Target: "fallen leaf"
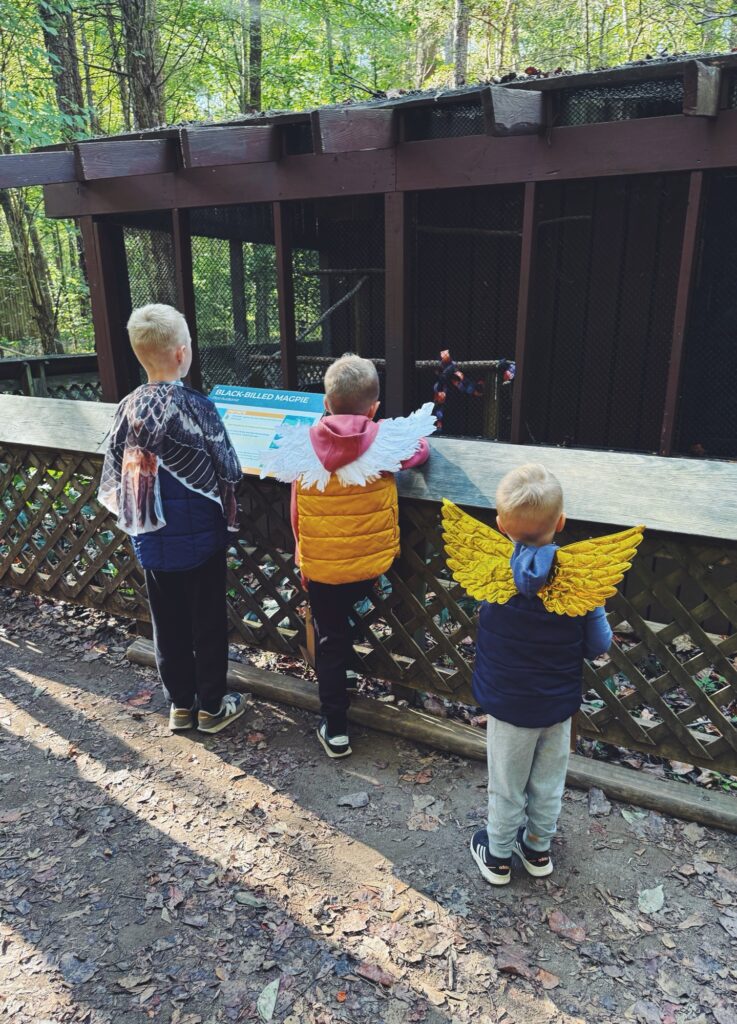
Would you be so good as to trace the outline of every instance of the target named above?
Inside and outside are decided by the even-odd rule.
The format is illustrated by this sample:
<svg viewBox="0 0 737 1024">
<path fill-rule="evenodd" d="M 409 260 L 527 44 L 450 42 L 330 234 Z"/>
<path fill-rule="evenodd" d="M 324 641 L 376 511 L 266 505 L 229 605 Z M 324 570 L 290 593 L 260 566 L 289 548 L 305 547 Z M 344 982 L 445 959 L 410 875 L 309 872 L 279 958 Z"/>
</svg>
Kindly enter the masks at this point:
<svg viewBox="0 0 737 1024">
<path fill-rule="evenodd" d="M 691 877 L 695 876 L 697 872 L 693 864 L 685 864 L 677 868 L 677 872 L 684 877 Z"/>
<path fill-rule="evenodd" d="M 557 976 L 541 968 L 537 970 L 536 980 L 542 984 L 542 988 L 548 991 L 554 989 L 560 984 L 560 978 Z"/>
<path fill-rule="evenodd" d="M 83 984 L 91 979 L 97 971 L 97 967 L 93 962 L 80 960 L 75 954 L 69 953 L 64 953 L 60 959 L 59 966 L 62 976 L 68 983 L 74 985 Z"/>
<path fill-rule="evenodd" d="M 264 908 L 268 905 L 265 901 L 245 891 L 238 891 L 235 895 L 235 899 L 237 903 L 254 908 Z"/>
<path fill-rule="evenodd" d="M 340 991 L 336 993 L 336 1000 L 341 1003 L 345 1002 L 348 994 L 344 991 Z"/>
<path fill-rule="evenodd" d="M 150 690 L 143 690 L 126 700 L 126 704 L 136 707 L 145 706 L 149 704 L 153 696 L 154 691 Z"/>
<path fill-rule="evenodd" d="M 185 924 L 191 927 L 198 929 L 206 927 L 209 920 L 208 914 L 185 914 L 182 919 Z"/>
<path fill-rule="evenodd" d="M 416 784 L 423 785 L 428 783 L 432 780 L 433 776 L 432 772 L 428 769 L 423 769 L 415 773 L 405 773 L 400 777 L 402 781 L 409 782 Z"/>
<path fill-rule="evenodd" d="M 639 1024 L 661 1024 L 661 1014 L 659 1009 L 653 1002 L 646 1000 L 638 1000 L 627 1012 L 627 1017 L 636 1019 Z"/>
<path fill-rule="evenodd" d="M 560 910 L 555 910 L 550 915 L 548 919 L 548 924 L 551 930 L 562 937 L 577 943 L 583 942 L 586 937 L 586 933 L 583 927 L 576 924 Z"/>
<path fill-rule="evenodd" d="M 279 991 L 280 979 L 276 979 L 264 987 L 257 1001 L 256 1008 L 261 1020 L 265 1022 L 271 1021 L 274 1014 Z"/>
<path fill-rule="evenodd" d="M 637 921 L 635 921 L 628 915 L 620 911 L 610 907 L 609 911 L 613 918 L 629 932 L 635 935 L 638 931 Z"/>
<path fill-rule="evenodd" d="M 377 965 L 369 962 L 364 962 L 359 965 L 356 973 L 362 977 L 386 987 L 390 987 L 395 983 L 395 978 Z"/>
<path fill-rule="evenodd" d="M 672 949 L 676 948 L 676 944 L 672 937 L 666 933 L 661 936 L 661 941 L 664 946 L 668 949 Z"/>
<path fill-rule="evenodd" d="M 687 986 L 676 977 L 669 974 L 664 970 L 661 969 L 658 974 L 657 979 L 658 988 L 671 1000 L 678 1003 L 685 1001 L 689 995 L 689 990 Z"/>
<path fill-rule="evenodd" d="M 438 818 L 425 812 L 414 812 L 407 818 L 407 826 L 408 830 L 414 832 L 418 831 L 429 832 L 436 831 L 439 827 L 440 823 Z"/>
<path fill-rule="evenodd" d="M 647 817 L 648 812 L 643 810 L 632 808 L 622 808 L 621 811 L 622 816 L 628 823 L 633 824 L 640 822 Z"/>
<path fill-rule="evenodd" d="M 369 804 L 369 797 L 368 793 L 364 791 L 344 795 L 338 798 L 337 803 L 338 806 L 345 806 L 356 809 L 364 807 Z"/>
<path fill-rule="evenodd" d="M 257 745 L 261 743 L 266 741 L 266 736 L 261 732 L 255 731 L 247 734 L 246 738 L 248 743 L 253 745 Z"/>
<path fill-rule="evenodd" d="M 342 931 L 347 934 L 353 934 L 361 932 L 366 929 L 368 921 L 368 915 L 364 912 L 356 910 L 346 912 L 341 922 Z"/>
<path fill-rule="evenodd" d="M 496 957 L 496 962 L 497 970 L 501 973 L 515 975 L 532 981 L 536 976 L 536 972 L 530 965 L 524 954 L 520 950 L 515 947 L 503 947 L 497 950 Z"/>
<path fill-rule="evenodd" d="M 638 899 L 638 906 L 641 912 L 647 914 L 654 914 L 661 910 L 664 904 L 664 892 L 662 884 L 653 888 L 640 891 Z"/>
<path fill-rule="evenodd" d="M 737 916 L 725 914 L 719 917 L 719 922 L 727 933 L 729 934 L 731 938 L 737 939 Z"/>
<path fill-rule="evenodd" d="M 678 924 L 678 930 L 683 931 L 692 928 L 700 928 L 707 924 L 706 918 L 701 913 L 693 913 Z"/>
<path fill-rule="evenodd" d="M 712 1012 L 717 1024 L 737 1024 L 737 1012 L 733 1006 L 729 1006 L 721 1003 L 719 1006 L 713 1007 Z"/>
<path fill-rule="evenodd" d="M 594 962 L 603 965 L 614 965 L 616 961 L 614 955 L 609 947 L 605 944 L 601 942 L 589 942 L 581 946 L 579 951 L 581 956 Z"/>
</svg>

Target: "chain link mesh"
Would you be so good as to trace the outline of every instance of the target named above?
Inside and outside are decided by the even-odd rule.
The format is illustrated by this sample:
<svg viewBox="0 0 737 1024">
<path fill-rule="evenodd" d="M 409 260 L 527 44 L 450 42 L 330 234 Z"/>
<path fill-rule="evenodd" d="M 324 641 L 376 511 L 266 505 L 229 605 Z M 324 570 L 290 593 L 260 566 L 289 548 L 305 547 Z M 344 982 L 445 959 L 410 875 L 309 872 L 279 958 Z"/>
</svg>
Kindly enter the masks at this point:
<svg viewBox="0 0 737 1024">
<path fill-rule="evenodd" d="M 530 317 L 525 368 L 527 380 L 523 442 L 650 451 L 659 448 L 689 176 L 674 174 L 544 184 L 539 188 Z"/>
<path fill-rule="evenodd" d="M 685 344 L 677 441 L 677 448 L 680 453 L 715 458 L 737 458 L 737 302 L 734 283 L 737 279 L 737 171 L 730 170 L 709 175 L 706 180 L 703 212 Z"/>
<path fill-rule="evenodd" d="M 175 271 L 175 263 L 172 234 L 161 230 L 124 226 L 123 231 L 132 308 L 136 308 L 149 303 L 162 303 L 177 306 Z"/>
<path fill-rule="evenodd" d="M 469 378 L 484 381 L 482 396 L 472 396 L 449 386 L 443 408 L 443 430 L 446 434 L 509 439 L 511 420 L 511 386 L 503 384 L 497 368 L 482 364 L 501 359 L 514 360 L 521 242 L 523 187 L 511 186 L 419 193 L 416 197 L 414 312 L 414 359 L 430 365 L 418 365 L 414 377 L 416 384 L 415 405 L 432 399 L 441 350 L 448 349 L 455 361 L 482 363 L 464 371 Z"/>
<path fill-rule="evenodd" d="M 561 90 L 555 93 L 555 125 L 576 125 L 651 117 L 682 113 L 683 101 L 683 82 L 681 78 L 670 78 L 580 89 Z"/>
<path fill-rule="evenodd" d="M 460 103 L 443 107 L 429 106 L 403 112 L 404 134 L 406 141 L 412 141 L 485 134 L 484 114 L 480 103 Z"/>
</svg>

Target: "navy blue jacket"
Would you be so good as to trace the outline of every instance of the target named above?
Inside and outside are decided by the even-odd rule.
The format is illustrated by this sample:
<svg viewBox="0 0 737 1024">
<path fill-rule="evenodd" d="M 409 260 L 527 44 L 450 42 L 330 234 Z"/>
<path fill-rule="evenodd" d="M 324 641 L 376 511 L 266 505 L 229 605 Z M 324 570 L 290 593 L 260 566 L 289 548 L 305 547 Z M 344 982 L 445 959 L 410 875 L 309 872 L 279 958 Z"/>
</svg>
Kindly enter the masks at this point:
<svg viewBox="0 0 737 1024">
<path fill-rule="evenodd" d="M 480 612 L 475 664 L 472 683 L 474 696 L 480 707 L 494 718 L 517 726 L 531 728 L 547 727 L 565 721 L 577 711 L 581 702 L 583 659 L 596 657 L 608 650 L 613 636 L 602 607 L 580 617 L 558 615 L 547 611 L 537 594 L 549 578 L 558 546 L 552 544 L 536 548 L 517 543 L 511 559 L 513 574 L 519 592 L 505 605 L 483 603 Z"/>
<path fill-rule="evenodd" d="M 227 524 L 223 511 L 217 502 L 188 488 L 161 466 L 158 472 L 161 499 L 166 525 L 154 531 L 131 537 L 135 552 L 143 568 L 152 571 L 186 571 L 202 564 L 218 551 L 224 549 L 228 542 Z"/>
</svg>

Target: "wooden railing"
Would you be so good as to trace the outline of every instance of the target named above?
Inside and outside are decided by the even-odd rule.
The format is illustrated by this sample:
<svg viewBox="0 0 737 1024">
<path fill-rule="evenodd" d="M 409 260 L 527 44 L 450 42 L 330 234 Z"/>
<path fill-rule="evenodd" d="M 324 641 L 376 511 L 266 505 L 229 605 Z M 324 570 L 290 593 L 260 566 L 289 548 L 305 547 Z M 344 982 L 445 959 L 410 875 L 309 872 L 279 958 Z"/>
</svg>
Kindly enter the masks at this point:
<svg viewBox="0 0 737 1024">
<path fill-rule="evenodd" d="M 20 395 L 90 401 L 100 401 L 102 394 L 96 354 L 81 354 L 34 356 L 0 359 L 0 394 Z"/>
<path fill-rule="evenodd" d="M 399 475 L 402 554 L 365 607 L 356 610 L 356 649 L 368 675 L 471 704 L 470 681 L 475 632 L 475 606 L 449 578 L 440 544 L 439 499 L 446 496 L 493 523 L 492 497 L 498 478 L 512 466 L 530 458 L 545 462 L 562 480 L 571 523 L 563 542 L 643 521 L 649 527 L 626 585 L 607 607 L 616 638 L 609 657 L 587 666 L 579 728 L 585 736 L 737 775 L 737 466 L 729 464 L 441 439 L 432 441 L 432 457 L 426 468 Z M 113 406 L 0 396 L 0 585 L 90 605 L 144 622 L 148 615 L 142 576 L 128 541 L 95 497 Z M 293 561 L 288 488 L 276 483 L 245 478 L 240 493 L 242 530 L 229 555 L 229 619 L 235 641 L 297 655 L 304 642 L 304 597 Z"/>
</svg>

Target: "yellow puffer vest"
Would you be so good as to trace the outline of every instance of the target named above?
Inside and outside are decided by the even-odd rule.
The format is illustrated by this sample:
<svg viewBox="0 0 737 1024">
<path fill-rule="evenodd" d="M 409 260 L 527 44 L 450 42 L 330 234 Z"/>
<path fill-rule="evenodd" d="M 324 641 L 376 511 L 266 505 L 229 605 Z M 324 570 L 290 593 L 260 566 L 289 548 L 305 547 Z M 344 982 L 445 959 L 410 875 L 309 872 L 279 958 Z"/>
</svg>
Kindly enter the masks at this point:
<svg viewBox="0 0 737 1024">
<path fill-rule="evenodd" d="M 389 474 L 365 485 L 342 485 L 334 474 L 323 492 L 314 487 L 304 488 L 298 483 L 296 493 L 299 529 L 300 568 L 307 580 L 331 584 L 349 583 L 373 578 L 387 571 L 399 553 L 398 505 L 396 484 L 393 475 Z"/>
</svg>

